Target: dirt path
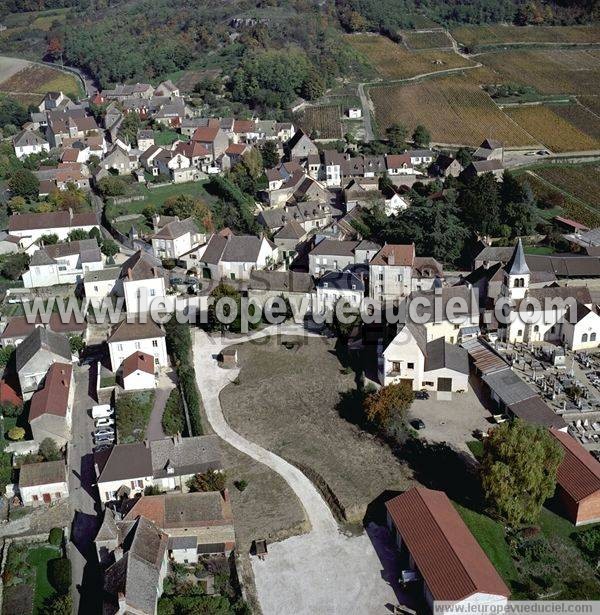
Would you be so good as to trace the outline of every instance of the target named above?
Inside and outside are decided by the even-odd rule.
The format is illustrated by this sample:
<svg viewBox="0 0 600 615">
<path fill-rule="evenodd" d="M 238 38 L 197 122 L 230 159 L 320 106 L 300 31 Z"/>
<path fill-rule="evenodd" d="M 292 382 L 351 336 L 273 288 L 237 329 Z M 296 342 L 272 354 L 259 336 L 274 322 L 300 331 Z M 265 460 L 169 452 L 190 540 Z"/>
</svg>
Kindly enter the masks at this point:
<svg viewBox="0 0 600 615">
<path fill-rule="evenodd" d="M 371 118 L 372 103 L 365 91 L 363 82 L 358 84 L 358 94 L 360 98 L 363 117 L 364 137 L 364 141 L 367 142 L 374 140 L 374 135 Z"/>
<path fill-rule="evenodd" d="M 330 510 L 313 484 L 301 471 L 273 453 L 250 441 L 231 429 L 222 412 L 219 397 L 220 391 L 237 377 L 239 369 L 222 370 L 215 361 L 221 349 L 235 343 L 241 343 L 271 335 L 318 335 L 308 332 L 298 325 L 272 326 L 254 334 L 236 339 L 212 337 L 201 331 L 196 331 L 194 338 L 194 360 L 197 380 L 207 417 L 215 433 L 231 445 L 274 470 L 287 482 L 299 499 L 311 524 L 311 532 L 269 545 L 269 554 L 264 561 L 252 557 L 252 564 L 259 601 L 264 615 L 312 615 L 318 612 L 340 615 L 386 612 L 386 606 L 407 598 L 399 598 L 400 590 L 397 584 L 398 568 L 395 551 L 386 529 L 372 525 L 362 535 L 351 537 L 342 534 Z"/>
</svg>

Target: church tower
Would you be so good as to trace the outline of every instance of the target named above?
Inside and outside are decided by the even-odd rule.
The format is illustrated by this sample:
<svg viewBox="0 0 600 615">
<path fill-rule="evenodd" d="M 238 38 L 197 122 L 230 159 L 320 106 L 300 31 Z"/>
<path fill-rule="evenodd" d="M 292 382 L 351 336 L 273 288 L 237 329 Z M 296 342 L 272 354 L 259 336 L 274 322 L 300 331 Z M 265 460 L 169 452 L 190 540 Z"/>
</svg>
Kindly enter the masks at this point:
<svg viewBox="0 0 600 615">
<path fill-rule="evenodd" d="M 526 261 L 521 239 L 519 238 L 512 255 L 504 270 L 502 291 L 502 295 L 516 301 L 523 299 L 525 296 L 529 287 L 530 279 L 530 271 Z"/>
</svg>

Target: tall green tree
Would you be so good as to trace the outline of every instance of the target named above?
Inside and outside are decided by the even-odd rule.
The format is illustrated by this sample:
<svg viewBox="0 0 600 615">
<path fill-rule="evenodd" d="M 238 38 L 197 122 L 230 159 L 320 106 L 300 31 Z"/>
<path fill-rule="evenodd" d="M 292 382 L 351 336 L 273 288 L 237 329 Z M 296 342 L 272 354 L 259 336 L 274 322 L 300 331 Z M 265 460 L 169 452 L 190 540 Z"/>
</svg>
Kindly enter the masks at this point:
<svg viewBox="0 0 600 615">
<path fill-rule="evenodd" d="M 487 235 L 494 235 L 498 230 L 500 222 L 500 200 L 498 184 L 491 173 L 487 173 L 468 181 L 459 192 L 457 203 L 459 208 L 460 216 L 471 229 L 479 233 Z"/>
<path fill-rule="evenodd" d="M 280 158 L 277 146 L 274 140 L 268 140 L 261 146 L 260 150 L 262 157 L 263 163 L 265 168 L 268 169 L 275 167 L 279 162 Z"/>
<path fill-rule="evenodd" d="M 37 177 L 30 170 L 23 168 L 14 171 L 10 176 L 8 183 L 9 188 L 13 196 L 20 196 L 29 201 L 34 201 L 38 199 L 40 183 Z"/>
<path fill-rule="evenodd" d="M 408 132 L 407 128 L 403 124 L 397 123 L 393 123 L 386 129 L 386 134 L 390 147 L 396 150 L 401 150 L 405 149 Z"/>
<path fill-rule="evenodd" d="M 431 135 L 425 126 L 421 125 L 417 125 L 412 135 L 412 139 L 415 146 L 421 148 L 425 147 L 429 147 L 431 140 Z"/>
<path fill-rule="evenodd" d="M 544 502 L 555 493 L 557 470 L 564 456 L 561 445 L 551 436 L 546 428 L 530 424 L 518 419 L 514 421 L 504 423 L 494 429 L 484 443 L 484 451 L 481 463 L 481 479 L 484 492 L 489 503 L 503 519 L 515 528 L 524 523 L 535 523 L 538 519 Z"/>
</svg>

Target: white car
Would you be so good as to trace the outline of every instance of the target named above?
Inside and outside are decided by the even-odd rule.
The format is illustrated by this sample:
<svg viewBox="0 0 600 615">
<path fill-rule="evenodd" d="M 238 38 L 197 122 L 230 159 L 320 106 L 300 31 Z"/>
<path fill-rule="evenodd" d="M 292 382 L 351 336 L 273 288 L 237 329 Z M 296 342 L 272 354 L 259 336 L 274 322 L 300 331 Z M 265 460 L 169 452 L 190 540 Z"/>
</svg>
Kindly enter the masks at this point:
<svg viewBox="0 0 600 615">
<path fill-rule="evenodd" d="M 100 418 L 95 421 L 95 424 L 96 428 L 106 427 L 114 425 L 115 421 L 111 418 Z"/>
<path fill-rule="evenodd" d="M 114 436 L 114 431 L 112 428 L 108 427 L 104 427 L 97 429 L 93 434 L 95 438 L 106 436 Z"/>
</svg>

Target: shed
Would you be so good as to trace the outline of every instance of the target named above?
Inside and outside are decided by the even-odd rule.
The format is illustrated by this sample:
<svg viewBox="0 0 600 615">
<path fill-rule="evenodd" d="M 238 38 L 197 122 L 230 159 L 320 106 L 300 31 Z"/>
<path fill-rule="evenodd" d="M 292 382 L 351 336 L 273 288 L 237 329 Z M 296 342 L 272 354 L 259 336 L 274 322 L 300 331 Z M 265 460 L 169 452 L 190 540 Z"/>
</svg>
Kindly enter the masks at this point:
<svg viewBox="0 0 600 615">
<path fill-rule="evenodd" d="M 237 349 L 235 346 L 231 346 L 222 350 L 219 356 L 219 361 L 223 367 L 236 367 L 238 358 Z"/>
</svg>

